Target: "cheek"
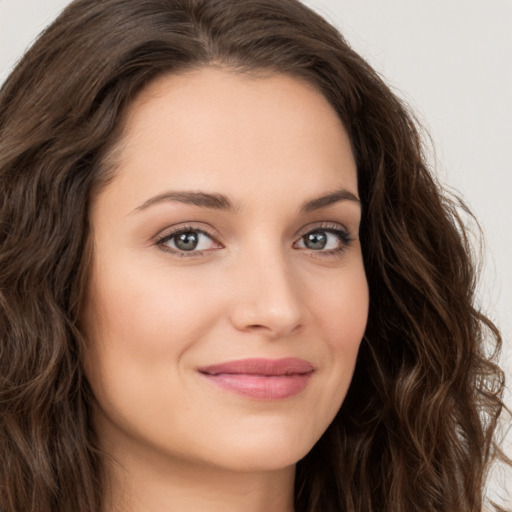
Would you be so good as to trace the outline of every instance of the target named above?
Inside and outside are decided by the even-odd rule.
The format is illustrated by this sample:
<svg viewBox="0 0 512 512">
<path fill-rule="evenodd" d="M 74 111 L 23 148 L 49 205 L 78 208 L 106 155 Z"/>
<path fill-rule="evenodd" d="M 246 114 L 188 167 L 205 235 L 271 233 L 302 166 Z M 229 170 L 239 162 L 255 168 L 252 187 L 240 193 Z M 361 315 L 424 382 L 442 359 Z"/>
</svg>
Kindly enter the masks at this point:
<svg viewBox="0 0 512 512">
<path fill-rule="evenodd" d="M 104 411 L 119 419 L 129 415 L 131 410 L 145 410 L 153 396 L 155 402 L 166 403 L 169 399 L 165 390 L 174 389 L 179 385 L 179 377 L 185 373 L 191 360 L 186 358 L 190 351 L 190 347 L 202 339 L 220 315 L 217 309 L 218 301 L 210 300 L 197 301 L 198 295 L 207 295 L 201 282 L 187 281 L 183 282 L 175 276 L 170 277 L 154 268 L 146 269 L 139 267 L 138 272 L 124 272 L 120 266 L 112 265 L 110 272 L 97 272 L 92 287 L 85 320 L 88 349 L 85 359 L 86 373 L 94 393 Z M 185 407 L 178 403 L 174 407 Z"/>
<path fill-rule="evenodd" d="M 198 296 L 204 297 L 207 293 L 201 282 L 168 276 L 160 270 L 154 268 L 140 269 L 135 273 L 118 268 L 112 272 L 98 272 L 96 283 L 100 283 L 93 292 L 93 306 L 88 323 L 92 330 L 90 339 L 97 343 L 113 346 L 142 360 L 161 356 L 163 352 L 179 353 L 219 316 L 214 306 L 218 303 L 210 299 L 198 301 Z"/>
<path fill-rule="evenodd" d="M 362 263 L 350 264 L 350 270 L 345 269 L 339 273 L 338 277 L 323 281 L 323 288 L 310 289 L 309 301 L 310 311 L 315 319 L 317 331 L 322 341 L 318 352 L 322 354 L 321 382 L 318 393 L 315 397 L 312 414 L 315 419 L 315 431 L 318 438 L 323 434 L 339 410 L 346 395 L 352 379 L 359 349 L 366 327 L 369 304 L 369 294 L 367 282 Z"/>
<path fill-rule="evenodd" d="M 325 339 L 328 343 L 332 352 L 348 355 L 355 360 L 367 323 L 369 304 L 369 291 L 364 271 L 362 264 L 352 271 L 344 274 L 342 278 L 334 283 L 321 294 L 315 302 L 316 316 L 321 324 Z"/>
<path fill-rule="evenodd" d="M 198 296 L 208 295 L 200 279 L 196 282 L 173 275 L 153 266 L 146 267 L 139 265 L 136 272 L 120 264 L 119 260 L 114 264 L 110 264 L 108 272 L 98 269 L 94 272 L 84 317 L 84 322 L 87 347 L 85 366 L 87 376 L 101 409 L 109 416 L 127 427 L 133 420 L 133 411 L 144 411 L 156 421 L 162 413 L 170 425 L 171 418 L 156 406 L 170 401 L 168 390 L 178 388 L 180 376 L 190 363 L 185 356 L 191 346 L 202 338 L 219 316 L 217 308 L 218 300 L 198 300 Z M 168 411 L 187 406 L 174 397 L 174 405 Z M 160 413 L 152 415 L 152 406 Z"/>
<path fill-rule="evenodd" d="M 350 272 L 345 272 L 341 278 L 324 289 L 324 293 L 318 295 L 318 300 L 314 301 L 316 318 L 320 327 L 321 334 L 327 349 L 328 382 L 325 388 L 331 390 L 331 403 L 326 405 L 333 416 L 341 405 L 352 379 L 359 349 L 366 328 L 369 305 L 369 292 L 366 278 L 362 264 L 354 266 Z"/>
</svg>

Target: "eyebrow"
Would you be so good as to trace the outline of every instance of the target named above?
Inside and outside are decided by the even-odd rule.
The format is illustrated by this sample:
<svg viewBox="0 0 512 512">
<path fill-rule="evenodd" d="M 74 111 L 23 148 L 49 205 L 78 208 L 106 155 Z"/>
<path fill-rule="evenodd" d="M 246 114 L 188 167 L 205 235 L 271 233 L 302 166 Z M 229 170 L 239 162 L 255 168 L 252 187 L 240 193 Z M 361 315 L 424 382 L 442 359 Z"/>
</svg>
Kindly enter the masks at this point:
<svg viewBox="0 0 512 512">
<path fill-rule="evenodd" d="M 170 201 L 179 202 L 184 204 L 188 204 L 204 208 L 230 211 L 234 209 L 232 202 L 227 197 L 222 194 L 214 193 L 196 192 L 184 191 L 174 192 L 170 191 L 151 198 L 135 209 L 135 211 L 144 210 L 155 204 Z"/>
<path fill-rule="evenodd" d="M 170 201 L 193 205 L 203 208 L 227 211 L 235 211 L 235 206 L 225 195 L 218 193 L 195 192 L 189 191 L 171 191 L 156 196 L 149 199 L 135 209 L 134 212 L 144 210 L 158 203 Z M 300 209 L 301 213 L 307 213 L 331 206 L 339 202 L 346 201 L 354 202 L 360 205 L 360 200 L 351 191 L 344 189 L 340 189 L 310 200 L 309 200 L 302 205 Z"/>
<path fill-rule="evenodd" d="M 343 188 L 327 194 L 314 199 L 310 200 L 303 204 L 300 210 L 304 213 L 310 212 L 331 206 L 339 202 L 346 201 L 356 202 L 361 207 L 361 203 L 357 196 L 348 190 Z"/>
</svg>

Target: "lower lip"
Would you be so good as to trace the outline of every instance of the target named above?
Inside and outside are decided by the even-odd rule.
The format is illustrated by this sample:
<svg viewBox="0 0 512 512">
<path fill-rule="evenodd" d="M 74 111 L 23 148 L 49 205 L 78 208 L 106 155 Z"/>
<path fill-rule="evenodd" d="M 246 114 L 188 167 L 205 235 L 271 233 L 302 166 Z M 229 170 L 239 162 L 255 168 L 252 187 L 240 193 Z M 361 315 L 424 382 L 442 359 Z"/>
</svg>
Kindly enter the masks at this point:
<svg viewBox="0 0 512 512">
<path fill-rule="evenodd" d="M 222 388 L 250 398 L 264 400 L 278 400 L 292 397 L 299 394 L 306 388 L 312 373 L 298 374 L 278 376 L 271 376 L 247 374 L 219 374 L 215 375 L 203 374 L 203 376 L 213 383 Z"/>
</svg>

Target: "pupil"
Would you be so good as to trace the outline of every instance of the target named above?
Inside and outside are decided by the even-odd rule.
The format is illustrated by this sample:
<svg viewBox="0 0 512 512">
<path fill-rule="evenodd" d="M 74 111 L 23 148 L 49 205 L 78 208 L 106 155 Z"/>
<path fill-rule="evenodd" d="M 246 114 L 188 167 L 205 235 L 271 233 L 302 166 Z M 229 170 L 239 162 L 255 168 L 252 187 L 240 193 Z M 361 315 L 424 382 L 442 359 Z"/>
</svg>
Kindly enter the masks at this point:
<svg viewBox="0 0 512 512">
<path fill-rule="evenodd" d="M 325 248 L 327 241 L 327 237 L 326 233 L 322 232 L 313 232 L 306 235 L 305 240 L 305 244 L 307 248 L 317 250 Z"/>
<path fill-rule="evenodd" d="M 185 232 L 187 233 L 182 233 L 178 235 L 175 241 L 176 246 L 181 250 L 185 251 L 189 251 L 195 249 L 198 244 L 198 237 L 197 233 L 191 232 Z"/>
</svg>

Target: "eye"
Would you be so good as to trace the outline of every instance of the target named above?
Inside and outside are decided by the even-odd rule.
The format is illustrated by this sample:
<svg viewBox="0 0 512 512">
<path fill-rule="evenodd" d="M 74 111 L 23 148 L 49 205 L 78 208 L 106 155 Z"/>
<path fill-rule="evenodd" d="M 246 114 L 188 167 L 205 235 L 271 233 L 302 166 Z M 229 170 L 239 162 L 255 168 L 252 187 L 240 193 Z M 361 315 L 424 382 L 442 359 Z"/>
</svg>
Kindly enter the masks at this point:
<svg viewBox="0 0 512 512">
<path fill-rule="evenodd" d="M 303 235 L 296 244 L 296 248 L 307 249 L 314 251 L 321 251 L 329 253 L 333 253 L 341 251 L 351 242 L 351 237 L 347 231 L 338 227 L 336 228 L 324 228 L 320 227 L 310 231 Z"/>
<path fill-rule="evenodd" d="M 202 230 L 195 228 L 185 227 L 164 236 L 157 240 L 157 245 L 170 252 L 174 252 L 179 254 L 190 253 L 200 253 L 203 251 L 219 248 L 220 246 L 209 234 Z"/>
</svg>

